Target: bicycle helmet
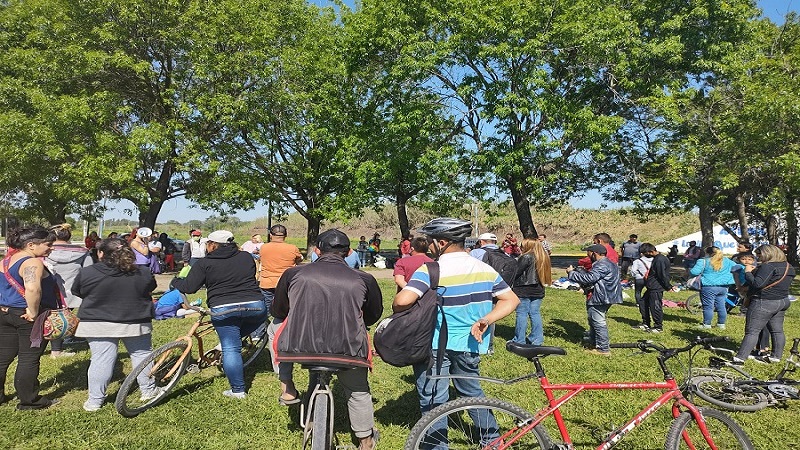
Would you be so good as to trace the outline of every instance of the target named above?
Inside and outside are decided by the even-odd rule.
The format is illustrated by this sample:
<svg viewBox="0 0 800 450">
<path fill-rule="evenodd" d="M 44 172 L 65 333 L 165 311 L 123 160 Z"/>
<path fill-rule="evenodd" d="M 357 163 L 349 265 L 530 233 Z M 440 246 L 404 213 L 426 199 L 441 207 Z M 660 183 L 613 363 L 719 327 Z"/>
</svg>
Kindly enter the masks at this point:
<svg viewBox="0 0 800 450">
<path fill-rule="evenodd" d="M 445 239 L 454 242 L 464 242 L 472 233 L 472 226 L 471 222 L 454 218 L 437 218 L 432 220 L 416 231 L 431 238 L 438 239 Z"/>
</svg>

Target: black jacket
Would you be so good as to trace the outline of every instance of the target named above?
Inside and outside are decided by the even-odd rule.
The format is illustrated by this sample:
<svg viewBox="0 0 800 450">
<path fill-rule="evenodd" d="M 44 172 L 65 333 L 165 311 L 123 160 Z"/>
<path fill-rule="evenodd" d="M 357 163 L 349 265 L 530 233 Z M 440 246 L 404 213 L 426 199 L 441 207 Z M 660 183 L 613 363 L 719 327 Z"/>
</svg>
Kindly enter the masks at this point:
<svg viewBox="0 0 800 450">
<path fill-rule="evenodd" d="M 654 291 L 664 291 L 672 289 L 670 277 L 670 263 L 667 257 L 659 253 L 653 259 L 645 283 L 646 289 Z"/>
<path fill-rule="evenodd" d="M 544 298 L 545 291 L 539 280 L 536 270 L 536 259 L 533 254 L 528 253 L 520 256 L 517 260 L 517 270 L 512 290 L 516 294 L 521 298 Z"/>
<path fill-rule="evenodd" d="M 74 280 L 71 290 L 73 294 L 84 299 L 77 313 L 80 320 L 90 322 L 139 323 L 149 323 L 154 316 L 154 310 L 151 293 L 156 287 L 156 282 L 148 267 L 138 267 L 135 273 L 125 273 L 103 262 L 92 265 L 81 269 Z"/>
<path fill-rule="evenodd" d="M 196 292 L 205 285 L 207 289 L 207 303 L 209 307 L 214 307 L 234 303 L 240 303 L 263 300 L 263 296 L 255 277 L 256 266 L 251 254 L 241 251 L 234 245 L 223 245 L 196 262 L 185 279 L 173 279 L 172 286 L 184 294 L 191 294 Z"/>
<path fill-rule="evenodd" d="M 274 317 L 284 320 L 276 335 L 278 361 L 339 366 L 371 366 L 371 354 L 366 327 L 377 322 L 383 313 L 382 294 L 375 278 L 369 274 L 350 268 L 340 256 L 324 254 L 313 263 L 290 268 L 284 272 L 277 284 L 271 310 Z"/>
<path fill-rule="evenodd" d="M 796 274 L 794 267 L 784 262 L 770 262 L 759 265 L 754 271 L 745 274 L 747 282 L 750 287 L 749 292 L 752 300 L 760 299 L 765 300 L 781 300 L 787 297 L 789 293 L 789 289 Z M 776 282 L 779 282 L 768 289 L 764 289 Z"/>
</svg>

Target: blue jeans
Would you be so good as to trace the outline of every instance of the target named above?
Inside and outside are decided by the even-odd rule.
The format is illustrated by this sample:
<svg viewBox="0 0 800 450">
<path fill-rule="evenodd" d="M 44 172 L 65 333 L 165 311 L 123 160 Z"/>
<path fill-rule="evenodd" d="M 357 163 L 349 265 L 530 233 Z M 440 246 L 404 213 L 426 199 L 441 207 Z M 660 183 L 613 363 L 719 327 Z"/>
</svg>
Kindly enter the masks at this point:
<svg viewBox="0 0 800 450">
<path fill-rule="evenodd" d="M 235 305 L 225 305 L 212 308 L 212 322 L 219 337 L 222 348 L 222 362 L 225 373 L 233 392 L 245 392 L 245 387 L 243 365 L 241 354 L 241 339 L 252 332 L 265 323 L 268 317 L 268 311 L 264 301 L 258 301 Z M 245 310 L 235 311 L 226 314 L 225 311 L 230 311 L 244 307 Z"/>
<path fill-rule="evenodd" d="M 430 379 L 429 374 L 435 371 L 435 360 L 430 373 L 426 364 L 413 366 L 421 412 L 424 413 L 449 400 L 449 389 L 450 379 Z M 447 350 L 442 363 L 441 375 L 480 375 L 479 368 L 480 356 L 476 353 L 462 352 Z M 489 410 L 470 410 L 469 415 L 475 426 L 475 432 L 480 434 L 481 443 L 485 445 L 489 441 L 498 437 L 498 427 L 494 417 Z M 452 382 L 458 396 L 467 397 L 485 397 L 479 381 L 475 380 L 454 378 Z M 438 423 L 434 425 L 426 438 L 426 442 L 432 444 L 427 448 L 436 449 L 447 449 L 447 423 L 445 418 Z"/>
<path fill-rule="evenodd" d="M 706 325 L 711 325 L 715 309 L 719 317 L 717 320 L 718 325 L 725 324 L 727 316 L 726 305 L 726 301 L 728 290 L 728 286 L 702 286 L 700 292 L 701 301 L 703 310 L 703 323 Z"/>
<path fill-rule="evenodd" d="M 540 310 L 543 298 L 532 298 L 520 297 L 520 302 L 516 310 L 516 314 L 515 335 L 513 341 L 521 343 L 526 343 L 526 338 L 532 345 L 543 345 L 543 324 Z M 531 324 L 531 333 L 526 337 L 526 333 L 529 319 Z"/>
<path fill-rule="evenodd" d="M 589 343 L 591 347 L 604 352 L 610 351 L 610 342 L 607 325 L 606 315 L 611 305 L 609 304 L 602 304 L 600 305 L 587 305 L 587 313 L 589 328 Z"/>
</svg>

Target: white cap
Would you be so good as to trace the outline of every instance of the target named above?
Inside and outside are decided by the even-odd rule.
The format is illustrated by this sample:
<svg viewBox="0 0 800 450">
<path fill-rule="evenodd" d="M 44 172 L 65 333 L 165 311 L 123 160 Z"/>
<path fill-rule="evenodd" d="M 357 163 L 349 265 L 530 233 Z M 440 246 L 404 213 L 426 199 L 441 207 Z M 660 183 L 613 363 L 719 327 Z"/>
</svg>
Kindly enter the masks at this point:
<svg viewBox="0 0 800 450">
<path fill-rule="evenodd" d="M 142 227 L 137 230 L 137 236 L 145 238 L 151 236 L 153 232 L 151 228 L 146 227 Z"/>
<path fill-rule="evenodd" d="M 232 232 L 225 230 L 218 230 L 209 234 L 207 238 L 210 241 L 224 244 L 228 243 L 233 242 L 234 236 Z"/>
<path fill-rule="evenodd" d="M 496 235 L 492 233 L 483 233 L 477 238 L 480 240 L 492 240 L 497 241 L 498 239 Z"/>
</svg>

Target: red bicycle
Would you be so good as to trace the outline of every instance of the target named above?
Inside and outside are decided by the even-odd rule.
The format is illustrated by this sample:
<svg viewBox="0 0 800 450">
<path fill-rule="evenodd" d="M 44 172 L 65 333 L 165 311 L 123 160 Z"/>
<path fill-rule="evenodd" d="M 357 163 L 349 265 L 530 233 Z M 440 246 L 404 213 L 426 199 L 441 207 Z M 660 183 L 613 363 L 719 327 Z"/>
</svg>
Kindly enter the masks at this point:
<svg viewBox="0 0 800 450">
<path fill-rule="evenodd" d="M 659 390 L 664 392 L 624 425 L 608 434 L 596 449 L 603 450 L 612 448 L 626 435 L 659 409 L 671 404 L 674 419 L 667 435 L 665 449 L 711 449 L 716 450 L 739 449 L 755 449 L 749 437 L 733 419 L 718 410 L 696 406 L 684 397 L 678 384 L 664 362 L 699 345 L 707 346 L 726 338 L 722 337 L 697 338 L 682 348 L 669 348 L 647 341 L 611 345 L 616 348 L 628 348 L 659 353 L 657 360 L 664 375 L 664 382 L 550 384 L 539 359 L 549 355 L 566 355 L 565 349 L 557 347 L 534 346 L 508 342 L 506 348 L 511 352 L 527 359 L 533 363 L 536 372 L 510 380 L 471 376 L 458 376 L 507 385 L 537 377 L 549 403 L 535 414 L 513 404 L 497 399 L 481 397 L 464 397 L 443 404 L 426 413 L 414 426 L 404 448 L 408 450 L 417 449 L 532 449 L 559 450 L 574 449 L 573 444 L 559 408 L 583 391 L 592 390 Z M 562 441 L 554 444 L 541 422 L 551 414 L 556 421 Z M 553 391 L 567 391 L 557 399 Z"/>
</svg>

